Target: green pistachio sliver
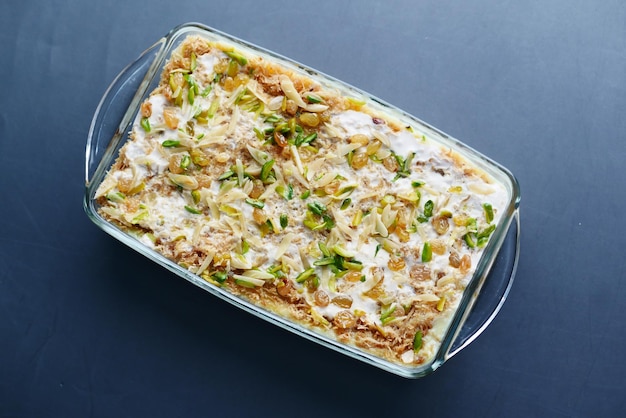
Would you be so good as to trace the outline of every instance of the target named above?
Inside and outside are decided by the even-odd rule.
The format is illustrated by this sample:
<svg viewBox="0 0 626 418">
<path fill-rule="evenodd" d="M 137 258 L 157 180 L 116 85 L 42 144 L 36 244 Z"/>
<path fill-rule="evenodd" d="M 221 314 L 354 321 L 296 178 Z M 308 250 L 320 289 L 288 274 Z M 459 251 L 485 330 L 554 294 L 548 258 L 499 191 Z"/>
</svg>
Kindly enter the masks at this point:
<svg viewBox="0 0 626 418">
<path fill-rule="evenodd" d="M 214 85 L 210 84 L 205 88 L 204 88 L 200 94 L 200 96 L 205 97 L 205 98 L 209 95 L 212 90 L 213 86 Z"/>
<path fill-rule="evenodd" d="M 286 214 L 281 214 L 280 217 L 280 222 L 281 228 L 285 229 L 288 225 L 289 222 L 288 217 Z"/>
<path fill-rule="evenodd" d="M 434 207 L 434 204 L 432 200 L 429 200 L 425 203 L 424 208 L 424 216 L 430 218 L 432 215 Z"/>
<path fill-rule="evenodd" d="M 351 199 L 349 198 L 345 198 L 347 199 L 344 199 L 340 207 L 342 211 L 346 209 L 350 206 L 351 202 Z"/>
<path fill-rule="evenodd" d="M 188 101 L 190 105 L 193 105 L 195 101 L 195 90 L 194 88 L 190 88 L 188 91 Z"/>
<path fill-rule="evenodd" d="M 418 330 L 415 335 L 413 341 L 413 348 L 414 352 L 416 352 L 420 350 L 422 346 L 422 336 L 423 338 L 422 331 L 420 330 Z"/>
<path fill-rule="evenodd" d="M 342 246 L 338 244 L 336 244 L 331 248 L 334 252 L 342 257 L 346 258 L 350 258 L 355 256 L 355 254 L 349 251 Z"/>
<path fill-rule="evenodd" d="M 489 223 L 493 222 L 494 216 L 493 208 L 491 204 L 489 203 L 484 203 L 483 206 L 487 223 Z"/>
<path fill-rule="evenodd" d="M 473 237 L 472 235 L 474 234 L 470 233 L 466 233 L 463 238 L 465 242 L 468 246 L 470 248 L 475 248 L 476 246 L 476 242 Z"/>
<path fill-rule="evenodd" d="M 281 121 L 281 119 L 278 115 L 274 114 L 273 114 L 264 119 L 264 121 L 268 123 L 274 124 L 280 121 Z"/>
<path fill-rule="evenodd" d="M 150 122 L 148 117 L 143 117 L 140 122 L 140 123 L 142 127 L 146 132 L 150 132 L 151 130 Z"/>
<path fill-rule="evenodd" d="M 224 283 L 228 277 L 228 275 L 226 272 L 218 271 L 211 275 L 210 277 L 219 283 Z"/>
<path fill-rule="evenodd" d="M 241 53 L 234 51 L 224 51 L 227 56 L 236 61 L 239 65 L 244 66 L 247 64 L 247 60 Z"/>
<path fill-rule="evenodd" d="M 343 266 L 349 270 L 360 271 L 364 268 L 363 264 L 359 261 L 355 260 L 345 261 L 344 259 Z"/>
<path fill-rule="evenodd" d="M 272 159 L 263 164 L 262 169 L 261 167 L 260 179 L 265 182 L 268 178 L 272 170 L 273 164 L 274 166 L 275 161 L 276 160 Z"/>
<path fill-rule="evenodd" d="M 187 212 L 194 214 L 202 214 L 202 212 L 196 208 L 186 205 L 184 207 Z"/>
<path fill-rule="evenodd" d="M 307 136 L 302 139 L 301 144 L 309 144 L 314 141 L 317 137 L 317 133 L 313 133 Z"/>
<path fill-rule="evenodd" d="M 191 52 L 190 61 L 190 68 L 191 72 L 195 71 L 197 67 L 197 63 L 196 56 L 195 52 Z"/>
<path fill-rule="evenodd" d="M 109 193 L 106 195 L 106 199 L 113 202 L 119 203 L 123 202 L 126 197 L 123 193 L 118 191 L 119 192 L 115 192 Z"/>
<path fill-rule="evenodd" d="M 375 258 L 382 247 L 381 244 L 378 244 L 376 247 L 374 256 Z"/>
<path fill-rule="evenodd" d="M 429 242 L 425 242 L 423 246 L 421 258 L 422 262 L 430 262 L 432 259 L 432 251 L 431 246 Z"/>
<path fill-rule="evenodd" d="M 414 181 L 410 184 L 412 184 L 412 187 L 417 188 L 418 188 L 424 185 L 426 183 L 422 181 Z"/>
<path fill-rule="evenodd" d="M 478 231 L 477 222 L 475 218 L 470 218 L 467 220 L 466 227 L 469 232 L 473 232 L 475 233 Z"/>
<path fill-rule="evenodd" d="M 260 209 L 264 208 L 264 202 L 263 202 L 259 200 L 250 198 L 246 198 L 245 201 L 248 204 L 256 208 Z"/>
<path fill-rule="evenodd" d="M 318 242 L 318 246 L 320 250 L 325 257 L 331 257 L 331 253 L 324 242 L 320 241 Z"/>
<path fill-rule="evenodd" d="M 314 268 L 309 268 L 298 275 L 295 279 L 296 282 L 298 283 L 302 283 L 307 280 L 310 276 L 314 274 L 315 270 Z"/>
<path fill-rule="evenodd" d="M 316 260 L 313 264 L 316 266 L 324 266 L 334 264 L 336 260 L 335 259 L 333 256 L 327 256 Z"/>
<path fill-rule="evenodd" d="M 180 145 L 180 141 L 178 140 L 173 140 L 169 139 L 171 140 L 166 140 L 162 142 L 162 146 L 166 148 L 178 147 Z"/>
<path fill-rule="evenodd" d="M 236 174 L 235 173 L 233 170 L 229 170 L 225 172 L 219 177 L 218 176 L 218 180 L 221 181 L 228 179 Z"/>
<path fill-rule="evenodd" d="M 303 200 L 307 199 L 310 196 L 311 192 L 310 190 L 306 190 L 300 195 L 300 199 Z"/>
<path fill-rule="evenodd" d="M 149 213 L 147 210 L 143 210 L 143 211 L 137 214 L 131 221 L 132 224 L 136 224 L 148 217 Z"/>
<path fill-rule="evenodd" d="M 207 117 L 209 118 L 213 118 L 219 107 L 219 102 L 218 98 L 215 98 L 212 102 L 207 112 Z"/>
<path fill-rule="evenodd" d="M 191 192 L 191 196 L 194 203 L 194 204 L 198 204 L 200 202 L 201 198 L 201 194 L 199 190 L 192 190 Z"/>
<path fill-rule="evenodd" d="M 322 100 L 319 96 L 311 94 L 308 94 L 306 97 L 307 101 L 312 104 L 317 104 L 322 102 Z"/>
<path fill-rule="evenodd" d="M 191 159 L 189 155 L 184 155 L 181 160 L 180 164 L 180 168 L 181 168 L 184 170 L 188 168 L 191 162 Z"/>
<path fill-rule="evenodd" d="M 309 203 L 307 206 L 310 211 L 315 214 L 321 216 L 327 209 L 323 204 L 318 202 L 313 202 L 315 203 Z"/>
<path fill-rule="evenodd" d="M 380 319 L 383 325 L 384 325 L 394 318 L 391 315 L 395 312 L 397 305 L 394 303 L 386 309 L 382 310 L 381 313 Z"/>
</svg>

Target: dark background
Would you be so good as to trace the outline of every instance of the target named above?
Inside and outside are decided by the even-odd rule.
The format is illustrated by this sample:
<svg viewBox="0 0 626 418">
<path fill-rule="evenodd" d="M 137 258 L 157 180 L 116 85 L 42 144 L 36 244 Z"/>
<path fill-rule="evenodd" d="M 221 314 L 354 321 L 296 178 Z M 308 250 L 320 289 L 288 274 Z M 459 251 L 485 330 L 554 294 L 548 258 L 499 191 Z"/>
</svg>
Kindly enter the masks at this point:
<svg viewBox="0 0 626 418">
<path fill-rule="evenodd" d="M 344 416 L 605 417 L 626 415 L 626 308 L 624 219 L 626 200 L 626 4 L 622 1 L 543 0 L 409 1 L 121 1 L 4 0 L 0 13 L 0 417 Z M 414 381 L 396 377 L 299 338 L 236 309 L 153 264 L 99 230 L 83 213 L 84 151 L 90 121 L 102 94 L 119 71 L 171 28 L 186 21 L 198 21 L 294 59 L 372 93 L 456 137 L 508 167 L 519 179 L 522 191 L 521 259 L 514 287 L 498 318 L 476 341 L 429 377 Z"/>
</svg>

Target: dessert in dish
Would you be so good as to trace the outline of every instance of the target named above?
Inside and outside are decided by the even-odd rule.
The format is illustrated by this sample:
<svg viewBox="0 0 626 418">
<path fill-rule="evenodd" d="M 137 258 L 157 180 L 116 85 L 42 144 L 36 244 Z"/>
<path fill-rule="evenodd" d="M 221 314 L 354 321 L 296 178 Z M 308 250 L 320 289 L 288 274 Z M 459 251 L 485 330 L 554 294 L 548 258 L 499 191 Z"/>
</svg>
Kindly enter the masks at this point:
<svg viewBox="0 0 626 418">
<path fill-rule="evenodd" d="M 141 105 L 127 141 L 95 192 L 101 216 L 149 247 L 208 282 L 299 325 L 393 363 L 418 367 L 434 358 L 467 286 L 501 217 L 511 202 L 508 190 L 458 150 L 453 149 L 414 124 L 375 108 L 302 72 L 229 43 L 190 35 L 173 51 L 161 75 L 160 83 Z"/>
</svg>

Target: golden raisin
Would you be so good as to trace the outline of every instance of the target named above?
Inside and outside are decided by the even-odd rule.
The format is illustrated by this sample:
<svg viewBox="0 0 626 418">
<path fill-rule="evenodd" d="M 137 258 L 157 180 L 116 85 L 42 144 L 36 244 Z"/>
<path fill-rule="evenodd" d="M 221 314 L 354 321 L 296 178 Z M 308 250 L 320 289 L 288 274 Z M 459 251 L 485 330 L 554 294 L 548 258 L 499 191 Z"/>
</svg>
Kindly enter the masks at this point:
<svg viewBox="0 0 626 418">
<path fill-rule="evenodd" d="M 430 243 L 432 252 L 436 254 L 440 255 L 444 254 L 446 250 L 446 246 L 444 241 L 440 239 L 433 239 Z"/>
<path fill-rule="evenodd" d="M 375 140 L 371 142 L 367 145 L 366 152 L 367 155 L 371 155 L 375 154 L 379 150 L 382 145 L 381 141 Z"/>
<path fill-rule="evenodd" d="M 262 225 L 266 223 L 267 219 L 267 218 L 266 214 L 262 210 L 258 208 L 254 208 L 253 213 L 253 218 L 255 222 L 259 225 Z"/>
<path fill-rule="evenodd" d="M 175 109 L 171 108 L 164 108 L 163 113 L 164 121 L 167 127 L 171 129 L 176 129 L 179 121 L 175 114 L 176 113 Z"/>
<path fill-rule="evenodd" d="M 324 192 L 328 195 L 332 195 L 336 192 L 338 191 L 340 183 L 338 180 L 334 180 L 328 184 L 324 187 Z"/>
<path fill-rule="evenodd" d="M 278 294 L 282 297 L 289 297 L 292 291 L 293 287 L 291 281 L 285 278 L 284 278 L 280 280 L 279 280 L 276 285 L 276 290 Z"/>
<path fill-rule="evenodd" d="M 341 329 L 346 329 L 353 328 L 356 324 L 356 318 L 353 313 L 348 310 L 342 310 L 337 313 L 333 321 L 336 326 Z"/>
<path fill-rule="evenodd" d="M 391 155 L 383 160 L 383 165 L 387 170 L 391 172 L 395 172 L 398 171 L 399 167 L 397 160 Z"/>
<path fill-rule="evenodd" d="M 363 134 L 356 134 L 351 136 L 348 138 L 348 142 L 358 144 L 362 146 L 368 144 L 369 140 L 367 136 Z"/>
<path fill-rule="evenodd" d="M 356 282 L 360 280 L 363 275 L 360 271 L 352 270 L 351 269 L 344 277 L 345 280 L 349 282 Z"/>
<path fill-rule="evenodd" d="M 319 125 L 320 119 L 318 115 L 314 113 L 307 112 L 300 114 L 300 121 L 302 125 L 310 127 L 315 127 Z"/>
<path fill-rule="evenodd" d="M 461 259 L 460 266 L 459 265 L 460 273 L 465 274 L 470 270 L 471 266 L 471 257 L 467 254 L 465 254 Z"/>
<path fill-rule="evenodd" d="M 181 163 L 183 156 L 180 154 L 173 154 L 169 159 L 169 170 L 171 173 L 178 174 L 183 173 L 184 169 L 181 167 Z"/>
<path fill-rule="evenodd" d="M 190 151 L 190 155 L 193 163 L 199 166 L 200 166 L 204 167 L 209 165 L 210 164 L 210 160 L 207 156 L 201 149 L 195 148 Z"/>
<path fill-rule="evenodd" d="M 439 215 L 440 216 L 437 216 L 433 217 L 431 222 L 435 230 L 439 235 L 443 235 L 444 234 L 448 231 L 449 227 L 449 222 L 447 217 Z"/>
<path fill-rule="evenodd" d="M 262 195 L 265 190 L 263 183 L 260 179 L 255 179 L 253 182 L 253 188 L 249 195 L 251 198 L 255 199 Z"/>
<path fill-rule="evenodd" d="M 366 153 L 355 153 L 352 158 L 352 160 L 351 165 L 353 169 L 359 169 L 365 167 L 367 164 L 369 159 Z"/>
<path fill-rule="evenodd" d="M 277 145 L 281 147 L 282 148 L 286 147 L 288 145 L 287 141 L 285 137 L 282 133 L 277 130 L 275 130 L 274 133 L 274 139 Z"/>
<path fill-rule="evenodd" d="M 325 307 L 326 306 L 330 303 L 330 299 L 328 295 L 325 291 L 321 290 L 317 290 L 313 295 L 314 300 L 317 306 Z"/>
<path fill-rule="evenodd" d="M 451 251 L 449 258 L 449 263 L 451 267 L 457 268 L 460 266 L 461 260 L 460 256 L 459 255 L 456 251 Z"/>
<path fill-rule="evenodd" d="M 409 276 L 413 279 L 420 280 L 420 281 L 427 280 L 431 278 L 431 272 L 430 268 L 422 264 L 416 264 L 411 268 L 409 272 Z"/>
<path fill-rule="evenodd" d="M 147 100 L 143 102 L 141 106 L 141 113 L 143 117 L 150 117 L 152 113 L 152 103 Z"/>
<path fill-rule="evenodd" d="M 398 224 L 394 231 L 395 233 L 398 237 L 400 242 L 405 243 L 409 241 L 410 239 L 410 235 L 407 230 L 405 226 Z"/>
<path fill-rule="evenodd" d="M 298 105 L 292 100 L 288 99 L 286 102 L 285 112 L 290 115 L 295 115 L 298 109 Z"/>
<path fill-rule="evenodd" d="M 340 307 L 346 308 L 350 308 L 351 307 L 353 302 L 352 298 L 348 295 L 339 295 L 334 297 L 331 301 L 334 304 Z"/>
<path fill-rule="evenodd" d="M 118 190 L 123 193 L 128 193 L 128 191 L 132 189 L 133 184 L 133 180 L 130 178 L 120 178 L 117 183 Z"/>
<path fill-rule="evenodd" d="M 391 255 L 388 264 L 389 269 L 393 271 L 399 271 L 405 268 L 406 265 L 403 257 L 393 254 L 395 255 Z"/>
</svg>

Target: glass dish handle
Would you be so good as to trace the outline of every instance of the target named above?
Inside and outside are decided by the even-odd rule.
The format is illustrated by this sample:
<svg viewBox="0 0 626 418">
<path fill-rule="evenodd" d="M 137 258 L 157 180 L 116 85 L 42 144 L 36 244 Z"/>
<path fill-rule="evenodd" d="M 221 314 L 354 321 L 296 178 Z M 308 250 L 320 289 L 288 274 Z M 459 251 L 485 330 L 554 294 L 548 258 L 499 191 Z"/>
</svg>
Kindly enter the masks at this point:
<svg viewBox="0 0 626 418">
<path fill-rule="evenodd" d="M 105 154 L 113 152 L 133 116 L 125 112 L 137 101 L 140 100 L 149 87 L 148 82 L 153 72 L 158 70 L 158 60 L 154 58 L 159 56 L 167 40 L 163 38 L 144 51 L 139 57 L 120 72 L 106 90 L 97 107 L 90 126 L 86 148 L 85 182 L 88 186 Z"/>
<path fill-rule="evenodd" d="M 520 249 L 520 215 L 518 209 L 510 226 L 501 249 L 496 258 L 491 271 L 481 289 L 479 297 L 475 301 L 473 309 L 460 330 L 446 356 L 446 360 L 454 356 L 478 337 L 489 325 L 494 319 L 502 307 L 513 284 L 518 264 Z"/>
</svg>

